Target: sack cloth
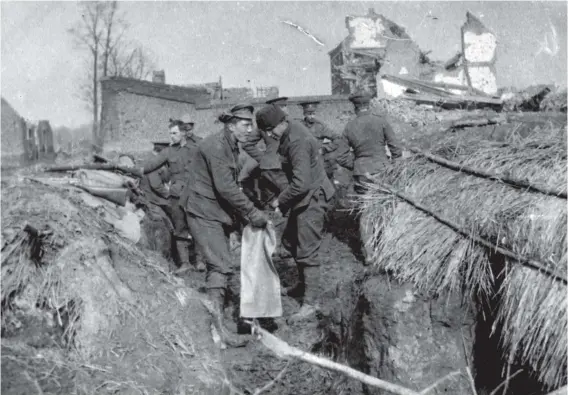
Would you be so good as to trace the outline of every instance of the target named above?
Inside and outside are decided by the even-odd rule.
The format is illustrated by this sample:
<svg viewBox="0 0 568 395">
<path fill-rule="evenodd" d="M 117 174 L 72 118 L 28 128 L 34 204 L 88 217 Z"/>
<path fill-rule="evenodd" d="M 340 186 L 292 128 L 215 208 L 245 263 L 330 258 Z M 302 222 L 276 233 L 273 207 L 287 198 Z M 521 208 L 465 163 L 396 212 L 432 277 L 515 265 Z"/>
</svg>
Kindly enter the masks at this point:
<svg viewBox="0 0 568 395">
<path fill-rule="evenodd" d="M 110 171 L 85 169 L 80 169 L 75 173 L 75 177 L 83 184 L 90 187 L 100 187 L 119 188 L 124 186 L 127 181 L 135 182 L 135 179 L 131 177 L 120 175 Z"/>
<path fill-rule="evenodd" d="M 266 229 L 256 228 L 248 225 L 244 228 L 241 245 L 241 277 L 240 316 L 250 318 L 277 317 L 282 316 L 280 281 L 272 260 L 272 256 L 276 247 L 276 232 L 270 222 Z"/>
</svg>

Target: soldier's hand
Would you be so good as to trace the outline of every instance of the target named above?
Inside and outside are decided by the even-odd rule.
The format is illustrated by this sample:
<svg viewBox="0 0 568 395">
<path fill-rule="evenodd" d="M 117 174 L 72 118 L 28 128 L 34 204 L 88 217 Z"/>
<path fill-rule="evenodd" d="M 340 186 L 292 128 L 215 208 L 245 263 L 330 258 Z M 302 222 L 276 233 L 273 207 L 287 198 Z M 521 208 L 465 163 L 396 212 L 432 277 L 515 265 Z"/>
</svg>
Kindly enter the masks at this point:
<svg viewBox="0 0 568 395">
<path fill-rule="evenodd" d="M 268 217 L 263 211 L 259 210 L 255 210 L 250 214 L 248 219 L 250 224 L 255 227 L 264 228 L 267 226 L 269 218 Z"/>
</svg>

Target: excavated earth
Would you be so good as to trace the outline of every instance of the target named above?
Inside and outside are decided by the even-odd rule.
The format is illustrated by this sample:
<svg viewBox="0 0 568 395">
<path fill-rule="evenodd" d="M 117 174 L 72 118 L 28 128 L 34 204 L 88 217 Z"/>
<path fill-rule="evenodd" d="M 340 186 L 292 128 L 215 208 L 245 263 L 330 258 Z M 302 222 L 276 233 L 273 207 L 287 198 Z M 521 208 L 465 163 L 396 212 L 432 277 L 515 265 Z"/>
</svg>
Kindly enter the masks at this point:
<svg viewBox="0 0 568 395">
<path fill-rule="evenodd" d="M 273 380 L 286 367 L 286 372 L 264 394 L 381 394 L 386 393 L 334 372 L 327 371 L 302 362 L 279 359 L 259 342 L 253 341 L 243 348 L 221 350 L 212 339 L 207 311 L 197 300 L 203 297 L 204 274 L 192 272 L 179 280 L 168 274 L 169 264 L 162 258 L 150 258 L 160 252 L 167 255 L 169 239 L 158 235 L 167 232 L 164 224 L 146 219 L 142 226 L 148 235 L 136 248 L 154 263 L 150 265 L 137 265 L 121 260 L 121 253 L 114 253 L 112 264 L 120 280 L 134 295 L 151 305 L 154 295 L 165 296 L 181 290 L 194 297 L 182 304 L 173 296 L 168 305 L 154 303 L 154 310 L 149 309 L 142 328 L 122 316 L 112 334 L 106 334 L 117 346 L 85 353 L 66 337 L 66 327 L 71 319 L 46 306 L 25 306 L 17 303 L 20 290 L 16 290 L 9 303 L 3 300 L 2 313 L 11 318 L 2 320 L 2 394 L 54 394 L 113 393 L 175 394 L 188 393 L 251 394 Z M 457 295 L 438 295 L 434 298 L 417 293 L 410 284 L 397 284 L 388 275 L 362 265 L 355 218 L 350 209 L 348 185 L 350 174 L 340 171 L 337 179 L 344 185 L 339 188 L 334 207 L 328 218 L 328 235 L 322 248 L 326 269 L 322 275 L 322 299 L 328 314 L 311 321 L 290 325 L 281 320 L 273 333 L 293 346 L 350 366 L 373 376 L 417 390 L 422 390 L 438 380 L 458 370 L 470 370 L 475 377 L 478 394 L 486 394 L 500 382 L 502 374 L 497 337 L 491 336 L 490 317 L 478 315 L 480 310 L 474 301 L 464 301 Z M 178 342 L 167 350 L 149 340 L 159 338 L 160 333 L 171 329 L 175 321 L 177 328 L 197 349 L 186 355 Z M 432 394 L 472 394 L 471 383 L 465 375 L 457 375 L 437 386 Z M 295 280 L 296 272 L 292 259 L 280 259 L 275 262 L 285 287 Z M 5 208 L 16 195 L 5 193 L 5 187 L 19 188 L 19 182 L 3 178 L 2 199 L 2 222 L 6 223 Z M 509 394 L 538 393 L 538 385 L 525 377 Z M 405 140 L 427 148 L 428 134 L 441 131 L 438 125 L 420 135 L 414 132 Z M 283 296 L 284 315 L 289 316 L 299 309 L 298 302 Z M 190 380 L 200 381 L 194 392 L 184 392 L 170 382 L 186 383 Z M 145 335 L 146 342 L 141 343 L 132 338 L 133 328 Z M 238 305 L 238 281 L 234 281 L 233 306 Z M 482 130 L 487 133 L 498 133 L 499 127 L 492 126 Z M 21 187 L 22 193 L 31 193 L 33 189 Z M 142 363 L 145 358 L 157 358 L 151 363 Z M 234 261 L 238 264 L 239 250 L 237 246 Z M 171 314 L 162 314 L 163 310 L 171 307 Z M 184 354 L 178 360 L 173 353 Z M 88 228 L 78 231 L 88 235 Z M 87 281 L 79 276 L 76 281 Z"/>
</svg>

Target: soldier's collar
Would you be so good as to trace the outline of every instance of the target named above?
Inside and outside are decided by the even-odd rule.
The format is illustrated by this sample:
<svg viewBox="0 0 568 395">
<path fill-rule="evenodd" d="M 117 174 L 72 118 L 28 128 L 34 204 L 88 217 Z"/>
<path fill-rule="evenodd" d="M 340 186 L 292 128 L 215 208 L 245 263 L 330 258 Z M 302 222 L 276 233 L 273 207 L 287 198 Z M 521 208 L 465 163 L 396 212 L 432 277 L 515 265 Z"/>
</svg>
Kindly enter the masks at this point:
<svg viewBox="0 0 568 395">
<path fill-rule="evenodd" d="M 224 134 L 225 132 L 225 137 L 227 140 L 232 150 L 238 149 L 238 142 L 234 135 L 233 136 L 232 132 L 226 129 L 225 128 Z"/>
<path fill-rule="evenodd" d="M 281 140 L 289 136 L 290 135 L 291 125 L 289 121 L 288 124 L 285 130 L 282 134 L 280 138 L 280 140 Z"/>
</svg>

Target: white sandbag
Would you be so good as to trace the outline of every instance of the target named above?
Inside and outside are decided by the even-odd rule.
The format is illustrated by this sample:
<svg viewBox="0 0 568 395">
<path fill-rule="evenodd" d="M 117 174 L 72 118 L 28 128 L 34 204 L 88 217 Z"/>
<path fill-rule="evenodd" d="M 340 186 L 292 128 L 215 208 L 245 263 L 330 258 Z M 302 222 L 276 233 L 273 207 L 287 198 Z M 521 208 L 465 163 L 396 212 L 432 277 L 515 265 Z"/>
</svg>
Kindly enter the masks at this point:
<svg viewBox="0 0 568 395">
<path fill-rule="evenodd" d="M 119 234 L 135 243 L 138 243 L 141 237 L 142 230 L 141 229 L 140 219 L 138 215 L 133 212 L 124 210 L 124 215 L 121 219 L 114 222 L 113 225 L 117 232 Z"/>
<path fill-rule="evenodd" d="M 117 174 L 111 171 L 99 170 L 81 169 L 76 172 L 75 175 L 83 185 L 94 187 L 100 187 L 119 188 L 124 186 L 127 181 L 134 181 L 133 178 Z"/>
<path fill-rule="evenodd" d="M 241 280 L 240 313 L 241 317 L 253 318 L 272 317 L 278 317 L 282 316 L 280 281 L 272 260 L 272 256 L 276 247 L 276 232 L 270 223 L 266 229 L 256 228 L 247 225 L 243 232 L 241 247 Z"/>
</svg>

